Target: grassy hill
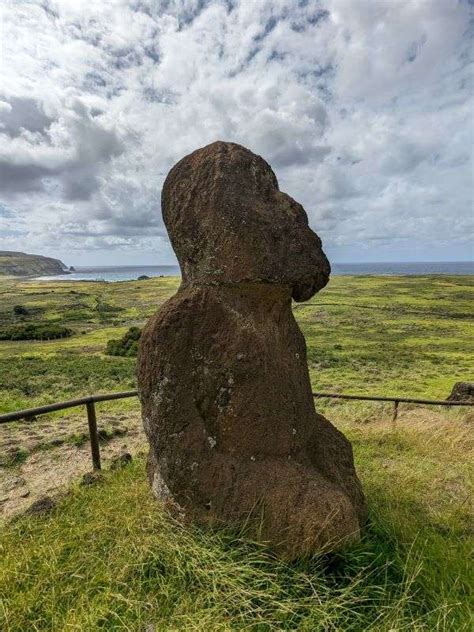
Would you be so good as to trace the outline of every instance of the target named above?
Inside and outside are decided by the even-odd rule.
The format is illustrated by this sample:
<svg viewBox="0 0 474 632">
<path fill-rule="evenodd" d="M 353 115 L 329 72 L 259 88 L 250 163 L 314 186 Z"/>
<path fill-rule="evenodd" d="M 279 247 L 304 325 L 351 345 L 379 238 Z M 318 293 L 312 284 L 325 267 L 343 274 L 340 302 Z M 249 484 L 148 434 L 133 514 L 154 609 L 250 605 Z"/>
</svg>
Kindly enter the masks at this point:
<svg viewBox="0 0 474 632">
<path fill-rule="evenodd" d="M 6 251 L 0 251 L 0 275 L 11 276 L 40 276 L 64 274 L 68 272 L 68 267 L 59 260 L 39 255 L 29 254 L 20 252 Z"/>
</svg>

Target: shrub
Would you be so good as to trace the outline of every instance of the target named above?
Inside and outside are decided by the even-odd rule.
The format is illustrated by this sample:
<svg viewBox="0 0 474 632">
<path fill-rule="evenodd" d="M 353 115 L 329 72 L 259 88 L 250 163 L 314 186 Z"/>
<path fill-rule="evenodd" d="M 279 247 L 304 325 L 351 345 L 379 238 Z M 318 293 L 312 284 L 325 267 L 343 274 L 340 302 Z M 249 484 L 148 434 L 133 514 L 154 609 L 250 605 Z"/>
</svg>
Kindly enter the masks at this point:
<svg viewBox="0 0 474 632">
<path fill-rule="evenodd" d="M 124 335 L 121 339 L 112 339 L 107 342 L 106 353 L 108 355 L 116 356 L 133 357 L 137 355 L 138 349 L 138 344 L 141 334 L 141 329 L 137 327 L 131 327 Z"/>
<path fill-rule="evenodd" d="M 96 308 L 97 312 L 102 313 L 118 313 L 124 310 L 123 309 L 122 307 L 114 306 L 110 304 L 97 300 L 96 304 Z"/>
<path fill-rule="evenodd" d="M 47 323 L 27 323 L 0 328 L 0 340 L 49 340 L 68 337 L 72 335 L 73 331 L 66 327 L 59 325 L 45 322 Z"/>
<path fill-rule="evenodd" d="M 90 309 L 86 307 L 84 308 L 80 308 L 75 306 L 71 306 L 64 312 L 65 316 L 68 320 L 75 321 L 86 321 L 91 319 L 93 315 Z"/>
<path fill-rule="evenodd" d="M 29 312 L 27 308 L 21 305 L 15 305 L 13 308 L 13 312 L 15 316 L 25 316 L 29 314 Z"/>
<path fill-rule="evenodd" d="M 96 304 L 95 308 L 97 316 L 102 323 L 114 322 L 116 314 L 117 314 L 125 310 L 121 307 L 115 306 L 101 301 L 100 299 L 96 299 Z"/>
</svg>

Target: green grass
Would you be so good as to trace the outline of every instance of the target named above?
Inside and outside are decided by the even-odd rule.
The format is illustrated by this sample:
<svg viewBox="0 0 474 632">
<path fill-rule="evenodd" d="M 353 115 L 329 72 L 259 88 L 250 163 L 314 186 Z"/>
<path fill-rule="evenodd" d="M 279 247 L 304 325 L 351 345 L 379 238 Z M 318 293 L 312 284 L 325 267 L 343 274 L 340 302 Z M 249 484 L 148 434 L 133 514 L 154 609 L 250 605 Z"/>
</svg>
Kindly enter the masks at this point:
<svg viewBox="0 0 474 632">
<path fill-rule="evenodd" d="M 360 393 L 420 395 L 436 398 L 446 398 L 454 382 L 472 380 L 472 364 L 469 353 L 474 330 L 472 313 L 473 277 L 332 277 L 328 287 L 307 303 L 294 305 L 294 313 L 307 339 L 310 373 L 314 389 Z M 97 282 L 0 280 L 0 326 L 8 328 L 19 321 L 13 312 L 15 304 L 24 306 L 30 313 L 23 322 L 47 322 L 71 329 L 75 335 L 65 339 L 45 341 L 0 341 L 0 413 L 53 401 L 100 391 L 134 388 L 135 382 L 135 359 L 106 356 L 107 341 L 122 337 L 130 327 L 141 326 L 178 287 L 179 280 L 175 278 L 156 278 L 141 282 L 133 281 L 114 283 Z"/>
<path fill-rule="evenodd" d="M 165 516 L 151 497 L 141 457 L 119 473 L 107 473 L 105 482 L 91 488 L 75 487 L 51 516 L 21 518 L 0 535 L 0 597 L 0 628 L 12 632 L 28 630 L 147 630 L 198 630 L 288 630 L 329 631 L 470 630 L 469 595 L 469 512 L 463 501 L 469 492 L 467 452 L 469 448 L 468 427 L 458 412 L 451 420 L 424 416 L 395 434 L 384 423 L 341 425 L 352 440 L 372 515 L 361 542 L 351 550 L 335 555 L 318 556 L 290 564 L 274 558 L 269 550 L 246 539 L 244 534 L 184 528 Z"/>
<path fill-rule="evenodd" d="M 264 546 L 250 542 L 244 534 L 183 528 L 165 516 L 151 497 L 141 457 L 125 470 L 107 474 L 103 483 L 90 487 L 75 486 L 51 515 L 21 518 L 0 532 L 0 629 L 8 632 L 82 630 L 248 630 L 262 632 L 277 630 L 328 631 L 467 631 L 474 627 L 471 614 L 472 490 L 472 412 L 402 405 L 396 431 L 390 427 L 390 404 L 320 400 L 316 406 L 350 438 L 370 510 L 370 521 L 358 546 L 337 555 L 319 556 L 290 564 L 274 558 Z M 472 381 L 472 277 L 334 277 L 328 287 L 308 303 L 294 306 L 294 312 L 306 337 L 311 378 L 315 390 L 445 398 L 456 381 Z M 73 329 L 72 338 L 50 341 L 0 341 L 0 412 L 95 392 L 128 389 L 135 386 L 135 358 L 105 356 L 107 340 L 120 338 L 131 326 L 140 326 L 177 287 L 177 279 L 153 279 L 145 282 L 101 283 L 0 281 L 0 325 L 14 324 L 13 306 L 21 304 L 29 310 L 24 322 L 46 321 Z M 126 410 L 138 407 L 133 399 L 100 406 Z"/>
</svg>

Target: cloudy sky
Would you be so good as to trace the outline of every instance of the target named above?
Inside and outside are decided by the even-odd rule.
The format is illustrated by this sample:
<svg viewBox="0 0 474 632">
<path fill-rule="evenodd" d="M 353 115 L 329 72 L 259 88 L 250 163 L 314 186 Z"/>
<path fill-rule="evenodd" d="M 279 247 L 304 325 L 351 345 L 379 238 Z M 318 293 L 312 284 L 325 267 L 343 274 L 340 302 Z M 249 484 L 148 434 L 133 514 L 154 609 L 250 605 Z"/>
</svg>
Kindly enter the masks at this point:
<svg viewBox="0 0 474 632">
<path fill-rule="evenodd" d="M 175 263 L 162 222 L 159 202 L 163 179 L 174 162 L 196 148 L 218 139 L 240 142 L 261 155 L 273 166 L 283 190 L 302 202 L 332 261 L 464 260 L 472 256 L 473 184 L 473 129 L 472 2 L 462 0 L 3 0 L 1 22 L 0 143 L 0 249 L 20 250 L 60 257 L 69 265 Z"/>
</svg>

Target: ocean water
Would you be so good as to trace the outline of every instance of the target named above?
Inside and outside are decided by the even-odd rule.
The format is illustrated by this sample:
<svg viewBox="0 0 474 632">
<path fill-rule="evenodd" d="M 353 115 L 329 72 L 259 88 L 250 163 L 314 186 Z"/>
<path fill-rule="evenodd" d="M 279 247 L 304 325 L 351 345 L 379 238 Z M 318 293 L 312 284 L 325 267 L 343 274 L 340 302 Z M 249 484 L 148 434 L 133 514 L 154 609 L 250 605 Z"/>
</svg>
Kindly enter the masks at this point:
<svg viewBox="0 0 474 632">
<path fill-rule="evenodd" d="M 38 280 L 59 280 L 78 281 L 82 280 L 95 281 L 109 281 L 113 282 L 131 280 L 136 280 L 140 276 L 145 275 L 149 277 L 170 276 L 180 276 L 180 271 L 179 266 L 171 265 L 166 265 L 162 266 L 105 266 L 89 267 L 75 266 L 75 271 L 69 274 L 38 277 Z"/>
<path fill-rule="evenodd" d="M 332 275 L 354 275 L 358 276 L 373 275 L 463 275 L 474 275 L 474 261 L 469 262 L 416 262 L 412 263 L 404 262 L 395 263 L 391 262 L 367 263 L 331 263 Z M 72 281 L 76 280 L 107 281 L 113 282 L 137 279 L 142 274 L 150 277 L 169 276 L 180 276 L 179 266 L 168 265 L 166 266 L 124 266 L 76 267 L 76 271 L 70 274 L 54 276 L 37 277 L 41 280 L 65 280 Z"/>
<path fill-rule="evenodd" d="M 467 261 L 465 262 L 386 262 L 364 263 L 337 263 L 331 264 L 333 274 L 338 275 L 399 275 L 474 275 L 474 261 Z"/>
</svg>

